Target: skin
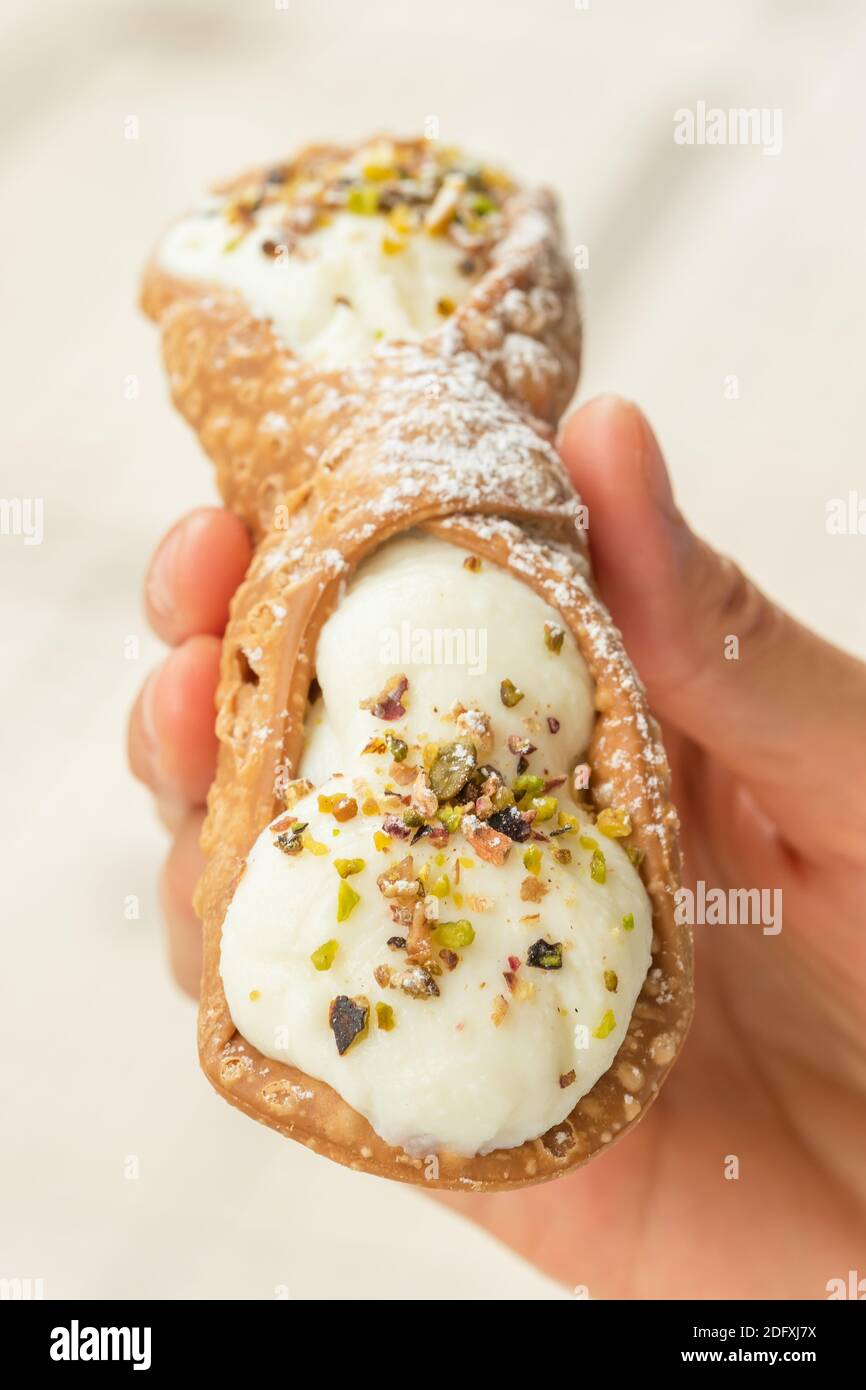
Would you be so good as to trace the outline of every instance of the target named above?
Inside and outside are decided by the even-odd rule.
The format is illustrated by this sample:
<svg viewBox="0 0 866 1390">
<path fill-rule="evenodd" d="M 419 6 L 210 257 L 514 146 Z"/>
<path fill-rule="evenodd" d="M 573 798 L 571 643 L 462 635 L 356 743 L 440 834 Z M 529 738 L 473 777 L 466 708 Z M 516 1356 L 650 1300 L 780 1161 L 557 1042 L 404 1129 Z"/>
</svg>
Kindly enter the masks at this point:
<svg viewBox="0 0 866 1390">
<path fill-rule="evenodd" d="M 563 459 L 590 513 L 593 561 L 598 582 L 663 726 L 680 811 L 687 886 L 782 889 L 783 930 L 770 936 L 754 925 L 696 926 L 698 1010 L 686 1047 L 660 1097 L 636 1131 L 598 1162 L 561 1180 L 513 1194 L 443 1198 L 547 1273 L 594 1298 L 825 1298 L 828 1280 L 866 1269 L 866 959 L 863 900 L 866 895 L 866 666 L 797 624 L 759 592 L 737 568 L 694 536 L 677 510 L 659 446 L 638 408 L 607 396 L 585 406 L 567 421 L 560 443 Z M 143 686 L 130 720 L 130 766 L 153 792 L 174 840 L 161 881 L 171 965 L 184 990 L 197 994 L 201 935 L 190 897 L 203 863 L 198 844 L 203 802 L 214 767 L 213 705 L 221 634 L 230 601 L 250 558 L 244 526 L 227 512 L 204 508 L 179 522 L 156 550 L 145 587 L 148 618 L 173 650 Z M 739 659 L 724 658 L 729 635 L 739 637 Z"/>
</svg>

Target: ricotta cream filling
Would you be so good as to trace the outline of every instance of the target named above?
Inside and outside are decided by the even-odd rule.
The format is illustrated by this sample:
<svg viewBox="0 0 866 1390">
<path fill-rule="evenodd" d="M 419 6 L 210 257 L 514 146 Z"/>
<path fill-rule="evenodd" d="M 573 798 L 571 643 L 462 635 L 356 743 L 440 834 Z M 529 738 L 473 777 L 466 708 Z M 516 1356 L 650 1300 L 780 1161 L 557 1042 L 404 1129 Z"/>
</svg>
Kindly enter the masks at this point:
<svg viewBox="0 0 866 1390">
<path fill-rule="evenodd" d="M 570 771 L 586 751 L 593 723 L 593 687 L 575 642 L 546 603 L 518 579 L 488 562 L 469 568 L 465 552 L 443 541 L 413 534 L 385 546 L 360 568 L 318 639 L 317 673 L 322 695 L 311 710 L 301 775 L 314 785 L 289 812 L 305 828 L 299 853 L 285 853 L 271 827 L 259 835 L 224 922 L 220 968 L 230 1012 L 241 1034 L 263 1053 L 329 1083 L 389 1143 L 421 1155 L 448 1149 L 466 1156 L 516 1146 L 557 1126 L 614 1060 L 651 961 L 651 909 L 646 891 L 622 844 L 602 834 L 570 792 L 571 782 L 549 789 L 556 811 L 532 827 L 546 838 L 509 841 L 504 863 L 490 863 L 472 847 L 463 826 L 439 846 L 426 835 L 414 843 L 383 832 L 384 816 L 405 809 L 384 788 L 405 796 L 412 788 L 394 781 L 401 768 L 429 764 L 434 748 L 475 737 L 479 763 L 494 767 L 513 786 L 521 744 L 531 744 L 524 773 L 546 782 Z M 421 880 L 435 952 L 432 978 L 437 993 L 418 993 L 406 950 L 386 943 L 407 937 L 377 879 L 411 856 L 411 886 Z M 374 699 L 397 676 L 407 679 L 400 718 L 383 721 Z M 357 808 L 346 820 L 332 813 L 342 797 Z M 364 1024 L 342 1055 L 338 1047 L 359 1023 L 366 1005 Z M 345 1019 L 334 1018 L 334 1000 L 352 1001 Z M 407 746 L 403 762 L 391 762 L 396 738 Z"/>
<path fill-rule="evenodd" d="M 447 239 L 421 231 L 400 243 L 397 251 L 385 249 L 396 245 L 386 217 L 379 215 L 362 216 L 343 211 L 333 214 L 328 224 L 283 244 L 276 223 L 280 208 L 263 207 L 253 225 L 243 236 L 225 216 L 225 205 L 214 198 L 170 228 L 161 245 L 158 258 L 163 269 L 177 278 L 213 284 L 239 292 L 254 313 L 269 320 L 281 342 L 299 357 L 327 367 L 340 367 L 369 357 L 380 339 L 418 341 L 440 325 L 472 288 L 472 279 L 459 269 L 467 254 Z"/>
</svg>

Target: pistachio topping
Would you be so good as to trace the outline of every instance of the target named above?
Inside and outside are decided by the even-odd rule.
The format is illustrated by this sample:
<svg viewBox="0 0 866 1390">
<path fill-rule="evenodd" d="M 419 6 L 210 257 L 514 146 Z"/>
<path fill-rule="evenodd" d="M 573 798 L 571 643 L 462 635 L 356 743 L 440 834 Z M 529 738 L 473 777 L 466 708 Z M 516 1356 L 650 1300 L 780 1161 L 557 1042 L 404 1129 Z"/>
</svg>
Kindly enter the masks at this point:
<svg viewBox="0 0 866 1390">
<path fill-rule="evenodd" d="M 523 859 L 523 863 L 528 872 L 537 876 L 540 871 L 542 858 L 541 851 L 537 845 L 530 845 L 524 852 Z"/>
<path fill-rule="evenodd" d="M 595 849 L 592 854 L 590 865 L 590 875 L 593 881 L 598 884 L 605 884 L 607 876 L 606 862 L 604 854 L 600 849 Z"/>
<path fill-rule="evenodd" d="M 342 880 L 338 889 L 336 919 L 339 924 L 346 921 L 360 900 L 360 896 L 347 881 Z"/>
<path fill-rule="evenodd" d="M 456 950 L 470 945 L 475 940 L 475 932 L 470 922 L 464 918 L 454 921 L 442 922 L 437 925 L 434 935 L 435 942 L 439 947 L 449 950 Z"/>
<path fill-rule="evenodd" d="M 600 1040 L 605 1039 L 612 1032 L 616 1025 L 615 1015 L 612 1010 L 607 1010 L 597 1026 L 592 1032 L 593 1037 Z"/>
<path fill-rule="evenodd" d="M 375 1007 L 378 1028 L 382 1031 L 387 1032 L 392 1031 L 396 1025 L 394 1010 L 392 1006 L 383 1002 L 378 1002 Z"/>
<path fill-rule="evenodd" d="M 304 846 L 303 841 L 303 834 L 307 827 L 307 822 L 295 822 L 290 829 L 281 831 L 274 838 L 274 844 L 284 853 L 291 856 L 299 854 Z"/>
<path fill-rule="evenodd" d="M 529 799 L 528 805 L 523 808 L 535 814 L 533 820 L 535 824 L 551 820 L 556 815 L 558 808 L 558 799 L 551 796 L 542 796 Z"/>
<path fill-rule="evenodd" d="M 606 970 L 604 973 L 604 981 L 606 989 L 610 992 L 616 992 L 618 987 L 618 977 L 616 972 L 612 970 Z"/>
<path fill-rule="evenodd" d="M 408 745 L 404 740 L 389 732 L 386 736 L 385 741 L 390 751 L 392 757 L 395 763 L 400 763 L 405 760 L 408 752 Z"/>
<path fill-rule="evenodd" d="M 344 879 L 361 872 L 365 867 L 365 861 L 360 858 L 354 858 L 350 859 L 342 858 L 337 858 L 333 861 L 333 865 L 340 877 Z"/>
<path fill-rule="evenodd" d="M 545 622 L 544 627 L 544 638 L 547 649 L 554 654 L 559 654 L 562 648 L 565 635 L 565 630 L 558 624 L 551 622 Z"/>
<path fill-rule="evenodd" d="M 511 709 L 524 699 L 524 692 L 519 689 L 510 679 L 507 678 L 501 681 L 500 688 L 500 697 L 503 705 Z"/>
<path fill-rule="evenodd" d="M 536 796 L 543 791 L 545 784 L 544 779 L 540 776 L 524 772 L 514 778 L 511 785 L 516 796 Z"/>
<path fill-rule="evenodd" d="M 633 912 L 623 915 L 621 924 L 624 931 L 632 931 L 635 925 Z"/>
<path fill-rule="evenodd" d="M 332 966 L 339 948 L 338 942 L 332 939 L 322 944 L 311 954 L 310 959 L 316 970 L 321 972 L 329 970 Z"/>
<path fill-rule="evenodd" d="M 562 968 L 562 943 L 549 943 L 543 937 L 532 943 L 527 952 L 526 961 L 527 966 L 547 970 L 557 970 Z"/>
<path fill-rule="evenodd" d="M 438 810 L 438 818 L 448 833 L 454 833 L 459 830 L 464 812 L 464 807 L 457 805 L 441 804 Z"/>
<path fill-rule="evenodd" d="M 440 747 L 429 771 L 430 785 L 439 801 L 447 801 L 456 796 L 465 786 L 476 769 L 477 758 L 475 745 L 467 740 L 459 740 Z"/>
</svg>

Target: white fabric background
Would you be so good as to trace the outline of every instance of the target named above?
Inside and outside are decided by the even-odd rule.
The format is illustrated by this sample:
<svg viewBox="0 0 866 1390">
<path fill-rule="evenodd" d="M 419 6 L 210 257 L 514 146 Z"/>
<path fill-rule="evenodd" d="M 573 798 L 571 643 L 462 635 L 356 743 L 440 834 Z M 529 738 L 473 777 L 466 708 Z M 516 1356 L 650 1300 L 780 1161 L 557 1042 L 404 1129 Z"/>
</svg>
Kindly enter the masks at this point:
<svg viewBox="0 0 866 1390">
<path fill-rule="evenodd" d="M 179 511 L 214 497 L 208 465 L 167 401 L 154 332 L 134 312 L 135 278 L 154 236 L 204 182 L 317 137 L 352 137 L 385 126 L 411 133 L 436 114 L 444 139 L 459 141 L 561 190 L 571 244 L 587 245 L 585 398 L 602 389 L 635 396 L 648 410 L 668 452 L 682 504 L 698 526 L 801 617 L 852 649 L 866 650 L 863 601 L 866 537 L 827 535 L 825 502 L 866 484 L 863 454 L 864 289 L 863 78 L 866 14 L 855 0 L 669 3 L 475 0 L 293 0 L 281 11 L 269 0 L 83 0 L 56 7 L 7 0 L 0 15 L 3 217 L 2 495 L 45 498 L 45 543 L 0 537 L 3 613 L 1 874 L 4 928 L 0 1275 L 44 1278 L 47 1295 L 268 1298 L 282 1284 L 293 1298 L 551 1298 L 559 1291 L 489 1240 L 414 1192 L 342 1171 L 240 1118 L 214 1096 L 196 1070 L 192 1006 L 173 989 L 162 964 L 155 881 L 165 839 L 122 759 L 126 707 L 159 648 L 142 627 L 139 582 L 151 546 Z M 696 103 L 783 108 L 784 149 L 775 159 L 754 148 L 676 147 L 673 110 Z M 140 896 L 141 920 L 124 919 L 128 894 Z M 138 1156 L 140 1179 L 124 1180 L 125 1156 Z M 129 634 L 142 639 L 140 659 L 124 659 Z M 739 377 L 739 400 L 724 398 L 726 375 Z M 140 399 L 124 399 L 127 376 L 139 377 Z M 123 138 L 128 115 L 140 120 L 140 139 Z"/>
</svg>

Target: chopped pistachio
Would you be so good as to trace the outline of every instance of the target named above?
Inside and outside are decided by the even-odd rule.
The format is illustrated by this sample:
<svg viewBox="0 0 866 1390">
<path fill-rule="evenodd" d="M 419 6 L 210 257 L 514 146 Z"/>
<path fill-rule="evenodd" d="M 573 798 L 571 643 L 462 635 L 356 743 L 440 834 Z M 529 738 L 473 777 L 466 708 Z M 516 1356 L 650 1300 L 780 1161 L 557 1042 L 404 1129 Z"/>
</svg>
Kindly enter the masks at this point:
<svg viewBox="0 0 866 1390">
<path fill-rule="evenodd" d="M 333 861 L 334 867 L 343 880 L 362 871 L 365 867 L 365 861 L 360 858 L 354 858 L 348 859 L 342 858 L 338 858 Z"/>
<path fill-rule="evenodd" d="M 361 215 L 373 215 L 378 211 L 379 201 L 379 190 L 373 186 L 357 185 L 349 188 L 346 205 L 349 212 Z"/>
<path fill-rule="evenodd" d="M 381 809 L 377 801 L 372 797 L 368 797 L 363 802 L 361 808 L 362 814 L 366 816 L 372 816 L 380 814 Z"/>
<path fill-rule="evenodd" d="M 337 901 L 337 919 L 338 923 L 344 922 L 348 918 L 360 899 L 360 895 L 345 880 L 340 883 Z"/>
<path fill-rule="evenodd" d="M 634 913 L 628 913 L 623 916 L 621 924 L 624 931 L 632 931 L 634 928 Z"/>
<path fill-rule="evenodd" d="M 395 1026 L 395 1019 L 393 1007 L 388 1004 L 383 1002 L 378 1002 L 375 1007 L 378 1028 L 383 1031 L 391 1031 Z"/>
<path fill-rule="evenodd" d="M 315 840 L 311 832 L 308 830 L 304 832 L 303 839 L 304 848 L 308 850 L 316 856 L 323 856 L 329 853 L 328 847 L 324 844 Z"/>
<path fill-rule="evenodd" d="M 275 835 L 274 844 L 286 854 L 292 856 L 299 854 L 303 847 L 303 833 L 307 828 L 307 823 L 297 822 L 288 830 Z"/>
<path fill-rule="evenodd" d="M 506 678 L 500 683 L 500 695 L 503 705 L 509 708 L 516 706 L 524 697 L 524 692 L 519 689 L 511 680 Z"/>
<path fill-rule="evenodd" d="M 324 943 L 312 953 L 310 959 L 317 971 L 323 972 L 331 968 L 338 950 L 338 942 L 332 939 Z"/>
<path fill-rule="evenodd" d="M 477 759 L 475 745 L 467 740 L 461 740 L 441 746 L 429 771 L 431 788 L 440 801 L 447 801 L 457 795 L 470 779 L 476 768 Z"/>
<path fill-rule="evenodd" d="M 524 866 L 529 873 L 536 875 L 540 872 L 541 862 L 542 858 L 540 848 L 536 845 L 531 845 L 524 851 L 523 860 Z"/>
<path fill-rule="evenodd" d="M 561 651 L 565 635 L 565 631 L 560 625 L 545 621 L 544 630 L 545 645 L 552 653 L 557 654 Z"/>
<path fill-rule="evenodd" d="M 468 946 L 475 940 L 475 931 L 468 919 L 461 919 L 456 921 L 439 923 L 435 931 L 435 937 L 437 945 L 443 948 L 452 950 Z"/>
<path fill-rule="evenodd" d="M 618 977 L 616 972 L 612 970 L 606 970 L 604 973 L 604 981 L 606 989 L 610 992 L 616 992 L 618 985 Z"/>
<path fill-rule="evenodd" d="M 548 970 L 562 969 L 562 943 L 549 943 L 543 937 L 531 944 L 527 952 L 526 965 L 533 967 Z"/>
<path fill-rule="evenodd" d="M 599 1024 L 593 1031 L 593 1036 L 597 1039 L 604 1039 L 612 1032 L 616 1025 L 615 1015 L 612 1010 L 607 1010 L 604 1014 Z"/>
<path fill-rule="evenodd" d="M 405 760 L 408 752 L 408 747 L 407 742 L 390 733 L 386 735 L 386 741 L 392 757 L 395 762 L 399 763 Z"/>
<path fill-rule="evenodd" d="M 403 824 L 411 828 L 420 828 L 424 823 L 424 818 L 418 810 L 410 807 L 405 810 L 402 815 Z"/>
<path fill-rule="evenodd" d="M 254 989 L 249 992 L 249 998 L 251 1002 L 257 1002 L 261 997 L 261 991 L 257 989 Z"/>
<path fill-rule="evenodd" d="M 391 843 L 391 837 L 387 835 L 384 831 L 376 830 L 373 837 L 374 842 L 374 846 L 377 851 L 384 852 L 388 849 Z"/>
<path fill-rule="evenodd" d="M 606 862 L 604 854 L 599 848 L 593 851 L 590 863 L 590 875 L 593 881 L 599 884 L 604 884 L 606 881 Z"/>
<path fill-rule="evenodd" d="M 444 898 L 448 896 L 451 890 L 450 880 L 447 874 L 437 877 L 429 888 L 429 892 L 437 898 Z"/>
<path fill-rule="evenodd" d="M 560 810 L 558 817 L 558 824 L 563 833 L 570 833 L 577 829 L 579 822 L 578 818 L 573 814 Z"/>
<path fill-rule="evenodd" d="M 626 847 L 626 852 L 632 865 L 636 867 L 640 864 L 643 857 L 643 852 L 638 846 L 630 845 Z"/>
<path fill-rule="evenodd" d="M 459 829 L 463 814 L 463 807 L 447 804 L 443 804 L 439 806 L 437 815 L 439 820 L 449 833 L 455 833 Z"/>
<path fill-rule="evenodd" d="M 552 850 L 554 860 L 560 864 L 565 865 L 571 862 L 572 858 L 572 853 L 567 847 L 559 847 Z"/>
<path fill-rule="evenodd" d="M 528 809 L 535 810 L 534 824 L 550 820 L 556 814 L 558 807 L 557 798 L 549 796 L 532 797 Z"/>
<path fill-rule="evenodd" d="M 581 835 L 579 838 L 579 843 L 582 848 L 586 850 L 599 850 L 598 842 L 591 837 L 586 835 Z"/>
<path fill-rule="evenodd" d="M 602 810 L 597 817 L 596 827 L 599 832 L 609 838 L 624 838 L 631 834 L 632 828 L 630 817 L 625 810 L 610 807 Z"/>
<path fill-rule="evenodd" d="M 544 788 L 544 778 L 534 774 L 524 773 L 514 778 L 511 785 L 515 795 L 525 795 L 534 796 L 539 794 Z"/>
</svg>

